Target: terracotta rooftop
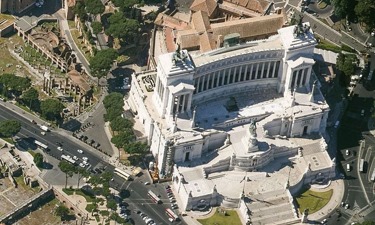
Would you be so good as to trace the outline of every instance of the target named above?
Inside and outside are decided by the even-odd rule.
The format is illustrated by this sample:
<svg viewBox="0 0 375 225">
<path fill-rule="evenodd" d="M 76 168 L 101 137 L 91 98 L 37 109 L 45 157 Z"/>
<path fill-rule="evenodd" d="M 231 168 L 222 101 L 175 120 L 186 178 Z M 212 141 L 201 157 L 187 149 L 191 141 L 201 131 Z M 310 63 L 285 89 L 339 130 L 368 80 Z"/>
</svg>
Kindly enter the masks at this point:
<svg viewBox="0 0 375 225">
<path fill-rule="evenodd" d="M 218 4 L 217 3 L 215 0 L 195 0 L 190 7 L 191 11 L 197 12 L 198 11 L 202 11 L 207 13 L 209 17 L 211 17 L 217 7 Z"/>
<path fill-rule="evenodd" d="M 207 14 L 200 12 L 195 12 L 192 16 L 194 29 L 186 30 L 180 30 L 176 31 L 177 43 L 179 43 L 182 48 L 190 49 L 199 46 L 201 52 L 203 52 L 211 50 L 221 43 L 216 43 L 220 38 L 232 33 L 236 33 L 240 34 L 240 38 L 243 39 L 255 38 L 260 36 L 276 34 L 278 29 L 282 28 L 285 22 L 283 14 L 277 14 L 266 16 L 251 18 L 234 20 L 221 23 L 213 23 L 208 26 L 205 21 L 209 21 Z M 208 42 L 206 37 L 201 37 L 205 32 L 209 40 Z M 202 28 L 208 28 L 206 31 Z"/>
</svg>

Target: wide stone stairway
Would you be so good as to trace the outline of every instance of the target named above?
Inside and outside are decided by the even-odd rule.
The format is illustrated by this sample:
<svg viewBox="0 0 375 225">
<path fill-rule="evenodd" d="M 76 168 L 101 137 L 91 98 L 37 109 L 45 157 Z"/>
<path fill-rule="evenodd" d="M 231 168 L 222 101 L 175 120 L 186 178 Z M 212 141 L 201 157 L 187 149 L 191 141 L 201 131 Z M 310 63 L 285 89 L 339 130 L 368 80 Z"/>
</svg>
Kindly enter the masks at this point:
<svg viewBox="0 0 375 225">
<path fill-rule="evenodd" d="M 291 200 L 288 196 L 286 190 L 277 190 L 273 191 L 250 196 L 250 199 L 253 201 L 247 205 L 250 211 L 250 218 L 253 225 L 278 224 L 293 224 L 300 221 L 294 210 L 293 203 L 292 205 Z"/>
</svg>

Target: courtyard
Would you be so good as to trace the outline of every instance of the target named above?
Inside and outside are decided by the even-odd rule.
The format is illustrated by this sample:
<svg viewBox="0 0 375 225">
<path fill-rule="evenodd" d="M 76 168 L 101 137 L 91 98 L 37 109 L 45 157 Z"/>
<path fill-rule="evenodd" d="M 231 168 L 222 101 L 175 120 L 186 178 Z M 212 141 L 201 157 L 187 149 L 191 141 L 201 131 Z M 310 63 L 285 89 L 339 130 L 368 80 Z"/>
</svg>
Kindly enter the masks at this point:
<svg viewBox="0 0 375 225">
<path fill-rule="evenodd" d="M 38 188 L 31 188 L 20 182 L 23 178 L 22 176 L 16 179 L 19 186 L 16 188 L 13 186 L 8 178 L 1 178 L 0 181 L 0 200 L 1 204 L 0 211 L 0 216 L 1 216 L 9 212 L 18 205 L 25 201 L 29 198 L 31 197 L 38 192 Z"/>
</svg>

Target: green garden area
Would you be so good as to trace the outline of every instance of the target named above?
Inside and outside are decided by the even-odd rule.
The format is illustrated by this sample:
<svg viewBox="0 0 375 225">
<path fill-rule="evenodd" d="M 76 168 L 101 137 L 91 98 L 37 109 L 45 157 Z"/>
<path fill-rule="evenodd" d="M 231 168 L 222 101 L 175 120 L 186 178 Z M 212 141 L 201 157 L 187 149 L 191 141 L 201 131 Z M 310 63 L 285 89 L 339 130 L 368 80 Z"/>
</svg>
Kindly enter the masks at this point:
<svg viewBox="0 0 375 225">
<path fill-rule="evenodd" d="M 329 201 L 330 200 L 333 193 L 332 189 L 328 191 L 324 192 L 314 192 L 309 189 L 304 191 L 295 197 L 296 200 L 299 207 L 300 212 L 304 212 L 306 208 L 307 209 L 308 209 L 309 214 L 316 212 L 323 208 Z"/>
<path fill-rule="evenodd" d="M 223 210 L 217 209 L 217 210 L 214 215 L 209 218 L 205 219 L 198 219 L 198 223 L 199 222 L 203 225 L 240 225 L 242 224 L 240 219 L 236 211 L 234 210 Z"/>
</svg>

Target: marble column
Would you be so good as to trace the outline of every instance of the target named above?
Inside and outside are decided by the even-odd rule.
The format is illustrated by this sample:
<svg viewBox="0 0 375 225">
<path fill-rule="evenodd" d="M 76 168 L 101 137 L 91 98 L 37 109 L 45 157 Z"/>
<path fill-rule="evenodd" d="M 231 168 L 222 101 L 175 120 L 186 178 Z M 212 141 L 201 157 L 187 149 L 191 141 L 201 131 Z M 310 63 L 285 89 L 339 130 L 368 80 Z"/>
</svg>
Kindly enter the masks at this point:
<svg viewBox="0 0 375 225">
<path fill-rule="evenodd" d="M 226 69 L 224 70 L 222 70 L 223 75 L 222 78 L 222 86 L 224 86 L 225 82 L 224 83 L 226 74 Z"/>
<path fill-rule="evenodd" d="M 274 61 L 273 69 L 272 76 L 274 79 L 276 77 L 275 74 L 276 69 L 277 61 Z"/>
<path fill-rule="evenodd" d="M 264 78 L 263 75 L 264 77 L 264 72 L 265 62 L 262 62 L 262 65 L 261 74 L 260 78 Z"/>
<path fill-rule="evenodd" d="M 229 68 L 227 69 L 229 73 L 227 79 L 227 84 L 230 84 L 230 79 L 232 75 L 231 71 L 232 73 L 231 69 L 233 68 Z"/>
<path fill-rule="evenodd" d="M 205 86 L 207 87 L 205 87 L 207 91 L 208 89 L 209 91 L 210 81 L 211 73 L 207 74 L 206 73 L 207 78 L 207 82 Z"/>
<path fill-rule="evenodd" d="M 271 78 L 271 74 L 272 74 L 270 71 L 270 67 L 272 62 L 268 62 L 267 75 L 266 76 L 267 78 Z"/>
</svg>

